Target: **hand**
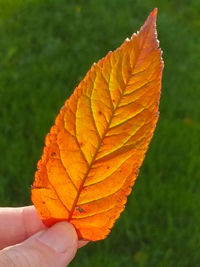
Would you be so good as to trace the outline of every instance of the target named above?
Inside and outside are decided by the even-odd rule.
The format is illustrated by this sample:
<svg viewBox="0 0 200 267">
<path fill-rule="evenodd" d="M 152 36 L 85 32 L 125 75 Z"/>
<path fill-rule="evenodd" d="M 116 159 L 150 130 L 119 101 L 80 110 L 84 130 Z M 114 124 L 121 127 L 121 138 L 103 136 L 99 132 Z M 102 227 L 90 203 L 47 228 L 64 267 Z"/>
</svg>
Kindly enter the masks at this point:
<svg viewBox="0 0 200 267">
<path fill-rule="evenodd" d="M 64 267 L 71 262 L 75 255 L 78 248 L 86 244 L 86 241 L 78 241 L 76 232 L 72 224 L 65 222 L 60 222 L 49 228 L 46 228 L 40 219 L 34 207 L 29 205 L 28 207 L 16 208 L 0 208 L 0 267 L 6 266 L 7 267 L 34 267 L 38 266 L 43 267 L 52 267 L 50 266 Z"/>
</svg>

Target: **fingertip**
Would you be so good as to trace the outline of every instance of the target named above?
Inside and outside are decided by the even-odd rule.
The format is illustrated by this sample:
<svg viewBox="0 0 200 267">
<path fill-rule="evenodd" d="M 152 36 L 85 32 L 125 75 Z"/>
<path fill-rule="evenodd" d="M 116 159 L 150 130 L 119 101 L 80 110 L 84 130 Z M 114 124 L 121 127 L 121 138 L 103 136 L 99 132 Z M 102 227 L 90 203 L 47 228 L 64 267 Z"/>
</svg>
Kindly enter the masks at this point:
<svg viewBox="0 0 200 267">
<path fill-rule="evenodd" d="M 43 232 L 37 238 L 38 240 L 54 250 L 58 253 L 63 253 L 73 248 L 73 249 L 77 250 L 78 246 L 78 239 L 76 231 L 72 224 L 71 224 L 67 222 L 59 222 L 54 225 L 50 228 Z"/>
<path fill-rule="evenodd" d="M 81 248 L 89 243 L 89 241 L 83 240 L 79 240 L 78 243 L 78 248 Z"/>
<path fill-rule="evenodd" d="M 71 262 L 75 255 L 77 251 L 78 245 L 78 239 L 76 231 L 74 227 L 70 223 L 66 222 L 60 222 L 49 228 L 44 229 L 29 238 L 25 241 L 15 246 L 11 246 L 4 249 L 0 252 L 0 266 L 12 266 L 14 261 L 15 266 L 49 266 L 47 267 L 56 266 L 65 266 Z"/>
</svg>

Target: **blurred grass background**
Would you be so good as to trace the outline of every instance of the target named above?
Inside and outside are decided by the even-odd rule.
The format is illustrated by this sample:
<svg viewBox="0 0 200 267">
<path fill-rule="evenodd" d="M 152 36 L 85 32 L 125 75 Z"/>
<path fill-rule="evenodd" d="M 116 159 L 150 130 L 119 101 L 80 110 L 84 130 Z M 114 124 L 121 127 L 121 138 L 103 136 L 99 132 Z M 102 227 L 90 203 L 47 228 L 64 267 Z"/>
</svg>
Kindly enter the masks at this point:
<svg viewBox="0 0 200 267">
<path fill-rule="evenodd" d="M 77 256 L 70 266 L 116 267 L 127 266 L 200 266 L 200 99 L 200 0 L 144 0 L 76 0 L 0 0 L 0 162 L 0 206 L 17 206 L 30 204 L 30 185 L 32 184 L 37 161 L 41 155 L 45 136 L 53 123 L 60 108 L 94 61 L 100 59 L 109 51 L 119 46 L 124 39 L 139 29 L 152 9 L 158 6 L 158 31 L 165 64 L 162 95 L 160 107 L 160 117 L 157 129 L 131 196 L 129 197 L 127 207 L 107 239 L 87 246 L 79 251 Z"/>
</svg>

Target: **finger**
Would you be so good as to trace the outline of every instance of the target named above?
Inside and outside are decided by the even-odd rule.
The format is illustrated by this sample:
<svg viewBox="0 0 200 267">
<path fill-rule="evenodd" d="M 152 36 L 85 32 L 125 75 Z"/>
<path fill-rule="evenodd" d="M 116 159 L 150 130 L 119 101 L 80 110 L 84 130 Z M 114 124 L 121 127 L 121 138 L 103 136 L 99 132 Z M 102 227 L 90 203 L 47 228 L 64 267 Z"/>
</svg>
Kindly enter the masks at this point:
<svg viewBox="0 0 200 267">
<path fill-rule="evenodd" d="M 25 241 L 17 245 L 13 246 L 3 249 L 0 253 L 0 266 L 9 266 L 24 267 L 28 266 L 33 267 L 37 266 L 46 267 L 55 267 L 53 266 L 61 267 L 65 267 L 72 260 L 76 253 L 77 249 L 77 236 L 76 232 L 74 228 L 70 223 L 64 222 L 59 222 L 50 228 L 42 230 L 41 232 L 37 233 Z"/>
<path fill-rule="evenodd" d="M 86 243 L 87 245 L 89 241 L 81 240 L 79 240 L 78 243 L 78 248 L 80 248 L 86 245 Z"/>
<path fill-rule="evenodd" d="M 28 207 L 16 208 L 0 208 L 0 249 L 4 248 L 4 247 L 16 244 L 23 241 L 33 234 L 45 228 L 36 211 L 34 206 L 26 206 Z"/>
</svg>

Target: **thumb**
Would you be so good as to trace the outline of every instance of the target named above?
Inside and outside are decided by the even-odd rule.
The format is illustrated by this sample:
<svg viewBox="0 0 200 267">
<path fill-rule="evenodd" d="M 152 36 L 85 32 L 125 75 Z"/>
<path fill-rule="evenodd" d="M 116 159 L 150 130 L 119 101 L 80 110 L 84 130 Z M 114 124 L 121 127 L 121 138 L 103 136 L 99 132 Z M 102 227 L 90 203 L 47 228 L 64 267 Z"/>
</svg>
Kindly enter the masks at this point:
<svg viewBox="0 0 200 267">
<path fill-rule="evenodd" d="M 64 267 L 71 262 L 75 255 L 77 250 L 77 236 L 76 232 L 74 228 L 70 223 L 64 222 L 60 222 L 49 228 L 41 231 L 32 236 L 25 241 L 19 244 L 5 248 L 0 253 L 0 266 L 14 267 L 33 267 L 37 266 L 46 267 L 52 267 L 56 266 L 60 267 Z"/>
</svg>

